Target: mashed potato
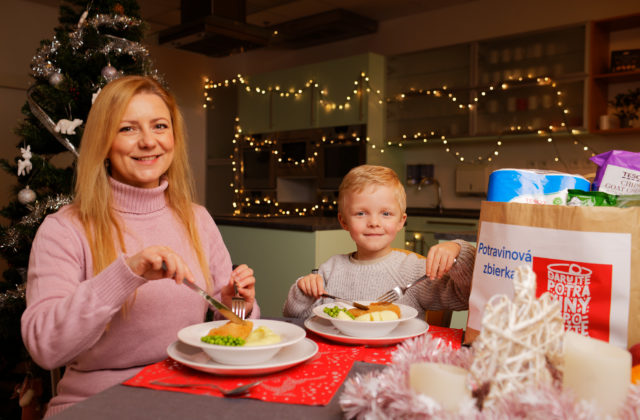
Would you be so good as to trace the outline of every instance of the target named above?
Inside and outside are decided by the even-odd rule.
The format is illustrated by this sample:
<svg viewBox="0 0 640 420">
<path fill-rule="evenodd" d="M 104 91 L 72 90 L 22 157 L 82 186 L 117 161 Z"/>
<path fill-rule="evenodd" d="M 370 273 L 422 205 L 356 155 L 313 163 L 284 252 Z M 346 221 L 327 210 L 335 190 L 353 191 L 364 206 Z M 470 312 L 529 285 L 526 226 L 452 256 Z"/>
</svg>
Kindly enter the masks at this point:
<svg viewBox="0 0 640 420">
<path fill-rule="evenodd" d="M 281 337 L 265 326 L 259 326 L 254 330 L 250 333 L 246 339 L 245 346 L 260 346 L 278 343 L 281 341 Z"/>
<path fill-rule="evenodd" d="M 397 314 L 390 310 L 384 310 L 382 311 L 378 311 L 374 312 L 366 313 L 355 318 L 356 321 L 384 321 L 395 320 L 399 319 Z"/>
<path fill-rule="evenodd" d="M 354 320 L 354 318 L 350 316 L 344 311 L 339 311 L 337 314 L 336 319 L 347 320 Z"/>
</svg>

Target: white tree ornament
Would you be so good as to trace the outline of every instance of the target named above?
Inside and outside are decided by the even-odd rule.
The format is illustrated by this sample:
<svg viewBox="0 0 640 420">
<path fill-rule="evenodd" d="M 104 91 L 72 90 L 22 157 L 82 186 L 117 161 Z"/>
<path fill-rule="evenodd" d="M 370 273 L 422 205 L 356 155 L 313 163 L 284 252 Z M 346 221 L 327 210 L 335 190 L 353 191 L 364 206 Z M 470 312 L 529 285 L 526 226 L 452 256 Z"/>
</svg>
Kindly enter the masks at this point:
<svg viewBox="0 0 640 420">
<path fill-rule="evenodd" d="M 20 176 L 28 174 L 32 168 L 32 164 L 30 160 L 32 156 L 30 149 L 30 145 L 27 145 L 26 148 L 20 147 L 21 153 L 23 159 L 18 159 L 18 166 L 17 175 Z"/>
<path fill-rule="evenodd" d="M 83 120 L 79 119 L 75 119 L 71 121 L 67 119 L 60 119 L 56 124 L 54 130 L 59 133 L 70 135 L 76 134 L 75 129 L 83 123 Z"/>
<path fill-rule="evenodd" d="M 559 303 L 547 292 L 536 298 L 536 275 L 529 266 L 521 266 L 516 271 L 514 278 L 514 297 L 512 301 L 505 295 L 494 295 L 486 305 L 483 316 L 481 333 L 474 342 L 474 358 L 470 370 L 474 382 L 479 386 L 490 382 L 490 389 L 486 401 L 486 405 L 491 405 L 494 400 L 508 393 L 522 389 L 526 385 L 532 385 L 544 382 L 551 383 L 558 378 L 562 357 L 562 338 L 565 331 Z"/>
</svg>

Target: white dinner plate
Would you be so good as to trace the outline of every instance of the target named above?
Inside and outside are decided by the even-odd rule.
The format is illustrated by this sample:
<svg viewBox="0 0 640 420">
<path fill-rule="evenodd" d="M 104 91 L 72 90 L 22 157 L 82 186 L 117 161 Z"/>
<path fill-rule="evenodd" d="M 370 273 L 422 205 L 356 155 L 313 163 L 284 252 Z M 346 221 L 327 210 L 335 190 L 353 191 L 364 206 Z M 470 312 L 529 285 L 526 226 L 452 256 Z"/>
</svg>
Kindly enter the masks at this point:
<svg viewBox="0 0 640 420">
<path fill-rule="evenodd" d="M 334 341 L 350 344 L 381 345 L 385 345 L 394 344 L 410 338 L 416 337 L 427 332 L 428 328 L 428 324 L 424 321 L 418 318 L 413 318 L 403 321 L 387 335 L 383 337 L 354 337 L 346 335 L 341 332 L 328 320 L 313 315 L 304 322 L 304 326 L 309 330 L 321 336 Z"/>
<path fill-rule="evenodd" d="M 414 318 L 418 315 L 418 311 L 413 307 L 401 304 L 395 304 L 401 313 L 400 317 L 392 320 L 378 321 L 366 321 L 368 322 L 358 321 L 350 318 L 344 319 L 334 318 L 324 312 L 324 308 L 340 307 L 349 309 L 354 306 L 348 305 L 341 302 L 334 302 L 320 305 L 313 307 L 313 314 L 323 319 L 330 321 L 342 334 L 354 337 L 363 338 L 380 338 L 389 336 L 403 321 Z M 369 305 L 374 302 L 368 301 L 359 301 L 364 304 Z"/>
<path fill-rule="evenodd" d="M 229 365 L 256 365 L 265 363 L 283 349 L 300 341 L 306 336 L 305 329 L 295 324 L 282 321 L 263 319 L 251 319 L 254 329 L 261 327 L 266 327 L 281 337 L 278 343 L 256 346 L 227 346 L 204 343 L 201 338 L 207 335 L 212 328 L 220 327 L 230 321 L 223 320 L 206 322 L 192 325 L 179 330 L 177 335 L 179 340 L 194 347 L 200 348 L 216 362 Z"/>
<path fill-rule="evenodd" d="M 283 370 L 306 361 L 313 357 L 318 351 L 318 345 L 312 340 L 306 338 L 296 343 L 282 349 L 272 358 L 262 364 L 236 366 L 232 365 L 226 365 L 215 362 L 200 348 L 189 345 L 178 340 L 168 346 L 167 351 L 170 358 L 184 365 L 199 371 L 220 375 L 246 376 L 261 375 Z"/>
</svg>

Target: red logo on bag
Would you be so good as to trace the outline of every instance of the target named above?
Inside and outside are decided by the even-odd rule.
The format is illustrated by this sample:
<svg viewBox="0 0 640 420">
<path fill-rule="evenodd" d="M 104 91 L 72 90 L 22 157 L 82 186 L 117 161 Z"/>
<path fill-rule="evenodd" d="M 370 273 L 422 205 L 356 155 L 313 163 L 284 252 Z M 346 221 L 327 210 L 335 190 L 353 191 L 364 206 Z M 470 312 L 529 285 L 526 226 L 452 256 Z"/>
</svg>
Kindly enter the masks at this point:
<svg viewBox="0 0 640 420">
<path fill-rule="evenodd" d="M 565 330 L 570 330 L 609 342 L 609 336 L 612 284 L 612 264 L 596 264 L 534 257 L 532 267 L 537 277 L 537 286 L 536 297 L 547 291 L 561 304 L 561 310 L 564 320 Z"/>
</svg>

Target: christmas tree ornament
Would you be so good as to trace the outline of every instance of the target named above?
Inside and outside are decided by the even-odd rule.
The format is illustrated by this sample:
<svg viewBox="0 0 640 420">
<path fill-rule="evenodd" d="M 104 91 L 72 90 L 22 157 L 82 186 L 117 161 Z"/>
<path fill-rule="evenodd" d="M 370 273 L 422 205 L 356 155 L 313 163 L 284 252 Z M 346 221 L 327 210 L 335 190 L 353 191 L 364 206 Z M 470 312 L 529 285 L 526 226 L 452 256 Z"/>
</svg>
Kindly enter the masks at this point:
<svg viewBox="0 0 640 420">
<path fill-rule="evenodd" d="M 64 77 L 61 73 L 57 72 L 53 72 L 49 77 L 49 79 L 48 79 L 50 84 L 55 87 L 59 85 L 64 79 Z"/>
<path fill-rule="evenodd" d="M 32 164 L 30 160 L 32 158 L 32 154 L 30 150 L 30 145 L 27 145 L 26 148 L 21 147 L 21 153 L 22 159 L 18 159 L 18 166 L 17 175 L 20 176 L 28 174 L 32 168 Z"/>
<path fill-rule="evenodd" d="M 54 130 L 55 132 L 70 135 L 75 135 L 76 133 L 75 129 L 83 123 L 83 120 L 79 119 L 70 120 L 66 119 L 60 119 L 56 124 Z"/>
<path fill-rule="evenodd" d="M 494 295 L 486 305 L 482 322 L 482 331 L 473 343 L 474 357 L 470 370 L 476 388 L 489 383 L 491 387 L 484 403 L 490 405 L 496 400 L 509 393 L 521 390 L 525 385 L 546 384 L 559 385 L 560 371 L 559 367 L 562 363 L 562 342 L 564 331 L 564 325 L 559 303 L 547 292 L 536 298 L 536 275 L 529 266 L 517 267 L 514 277 L 514 297 L 512 301 L 505 295 Z"/>
<path fill-rule="evenodd" d="M 36 195 L 34 191 L 29 188 L 29 186 L 26 186 L 25 188 L 19 191 L 18 196 L 18 200 L 21 204 L 25 205 L 30 204 L 34 202 L 36 198 Z"/>
<path fill-rule="evenodd" d="M 78 153 L 75 147 L 67 138 L 63 137 L 57 132 L 55 130 L 55 123 L 37 103 L 33 97 L 33 94 L 35 86 L 33 86 L 27 90 L 27 101 L 31 111 L 38 119 L 43 125 L 65 148 L 73 153 L 77 158 Z"/>
<path fill-rule="evenodd" d="M 111 81 L 117 78 L 118 72 L 118 70 L 109 63 L 108 65 L 102 68 L 101 73 L 102 77 L 104 77 L 107 81 Z"/>
</svg>

